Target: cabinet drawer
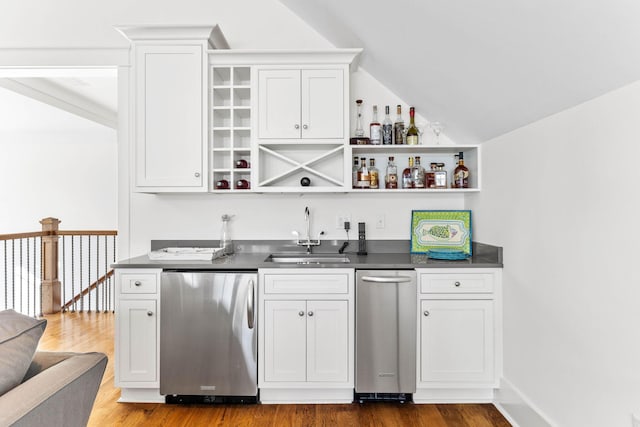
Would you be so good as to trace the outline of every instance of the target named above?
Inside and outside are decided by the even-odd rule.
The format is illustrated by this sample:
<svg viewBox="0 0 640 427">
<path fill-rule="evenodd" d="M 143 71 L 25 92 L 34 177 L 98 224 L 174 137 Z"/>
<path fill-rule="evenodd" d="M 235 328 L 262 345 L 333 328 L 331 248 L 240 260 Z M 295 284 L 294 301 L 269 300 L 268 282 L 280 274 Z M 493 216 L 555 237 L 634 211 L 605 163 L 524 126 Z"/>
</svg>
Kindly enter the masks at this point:
<svg viewBox="0 0 640 427">
<path fill-rule="evenodd" d="M 310 274 L 304 274 L 286 275 L 265 275 L 264 290 L 265 294 L 348 294 L 348 276 L 345 274 L 328 274 L 324 275 Z"/>
<path fill-rule="evenodd" d="M 489 273 L 453 273 L 449 274 L 435 273 L 424 273 L 420 275 L 420 293 L 489 293 L 493 292 L 493 275 Z"/>
<path fill-rule="evenodd" d="M 150 294 L 157 293 L 157 275 L 150 273 L 139 273 L 135 274 L 120 274 L 120 292 L 124 294 Z"/>
</svg>

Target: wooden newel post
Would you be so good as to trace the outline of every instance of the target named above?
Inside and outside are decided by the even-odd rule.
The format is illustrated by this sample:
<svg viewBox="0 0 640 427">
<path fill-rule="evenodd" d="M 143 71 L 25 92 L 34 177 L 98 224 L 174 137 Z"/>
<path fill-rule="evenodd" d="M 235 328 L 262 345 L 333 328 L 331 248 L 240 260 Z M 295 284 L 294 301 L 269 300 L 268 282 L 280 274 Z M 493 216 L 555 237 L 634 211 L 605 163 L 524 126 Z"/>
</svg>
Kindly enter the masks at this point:
<svg viewBox="0 0 640 427">
<path fill-rule="evenodd" d="M 60 220 L 49 217 L 41 220 L 42 230 L 45 234 L 42 238 L 42 258 L 43 262 L 42 269 L 42 286 L 41 290 L 42 300 L 42 314 L 48 314 L 60 312 L 61 308 L 61 284 L 58 278 L 58 244 L 59 238 L 58 233 Z"/>
</svg>

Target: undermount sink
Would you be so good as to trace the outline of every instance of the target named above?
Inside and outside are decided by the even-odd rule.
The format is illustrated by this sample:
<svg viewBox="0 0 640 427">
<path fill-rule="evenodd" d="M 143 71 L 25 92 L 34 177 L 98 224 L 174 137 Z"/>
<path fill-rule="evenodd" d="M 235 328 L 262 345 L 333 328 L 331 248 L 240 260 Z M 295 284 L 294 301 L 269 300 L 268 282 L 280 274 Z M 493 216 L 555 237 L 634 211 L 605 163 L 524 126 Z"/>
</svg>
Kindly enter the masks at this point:
<svg viewBox="0 0 640 427">
<path fill-rule="evenodd" d="M 264 260 L 265 262 L 282 263 L 307 264 L 339 263 L 348 263 L 350 262 L 349 258 L 344 255 L 322 254 L 272 254 Z"/>
</svg>

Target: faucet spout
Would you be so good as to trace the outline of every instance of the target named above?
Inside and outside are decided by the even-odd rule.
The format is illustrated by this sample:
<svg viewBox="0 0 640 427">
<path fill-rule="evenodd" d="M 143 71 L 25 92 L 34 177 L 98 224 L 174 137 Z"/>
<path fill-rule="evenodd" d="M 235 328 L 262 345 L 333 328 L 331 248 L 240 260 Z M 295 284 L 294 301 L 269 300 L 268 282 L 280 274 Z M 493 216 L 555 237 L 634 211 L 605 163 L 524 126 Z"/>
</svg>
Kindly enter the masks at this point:
<svg viewBox="0 0 640 427">
<path fill-rule="evenodd" d="M 305 207 L 304 214 L 305 225 L 306 231 L 306 240 L 301 242 L 298 232 L 294 231 L 294 233 L 297 237 L 296 245 L 301 246 L 305 246 L 307 254 L 312 254 L 312 246 L 319 246 L 321 243 L 320 236 L 324 235 L 324 231 L 322 231 L 318 234 L 318 238 L 315 240 L 311 240 L 311 226 L 310 211 L 308 207 Z"/>
</svg>

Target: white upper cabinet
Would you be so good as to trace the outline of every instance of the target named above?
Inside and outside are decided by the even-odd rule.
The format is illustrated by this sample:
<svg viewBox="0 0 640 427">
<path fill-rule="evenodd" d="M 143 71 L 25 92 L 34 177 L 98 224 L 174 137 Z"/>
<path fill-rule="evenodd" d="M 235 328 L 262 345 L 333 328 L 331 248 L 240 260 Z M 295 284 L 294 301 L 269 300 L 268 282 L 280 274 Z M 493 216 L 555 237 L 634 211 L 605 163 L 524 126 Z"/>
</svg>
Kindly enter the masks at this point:
<svg viewBox="0 0 640 427">
<path fill-rule="evenodd" d="M 259 108 L 258 129 L 258 137 L 265 139 L 339 139 L 344 137 L 345 110 L 344 106 L 346 97 L 344 79 L 344 68 L 338 69 L 261 69 L 258 73 Z"/>
<path fill-rule="evenodd" d="M 132 161 L 135 166 L 133 177 L 134 190 L 140 192 L 189 192 L 208 191 L 208 110 L 207 106 L 208 72 L 208 49 L 214 47 L 227 48 L 228 44 L 217 26 L 118 26 L 119 31 L 131 41 L 132 48 L 133 96 L 131 102 L 133 137 Z"/>
<path fill-rule="evenodd" d="M 174 46 L 138 46 L 136 50 L 136 85 L 135 108 L 136 138 L 135 149 L 136 167 L 135 182 L 136 188 L 141 190 L 160 187 L 168 187 L 175 191 L 186 189 L 190 191 L 206 190 L 206 160 L 207 146 L 206 119 L 203 115 L 203 102 L 206 98 L 206 88 L 203 76 L 203 47 L 196 45 L 176 45 Z"/>
</svg>

